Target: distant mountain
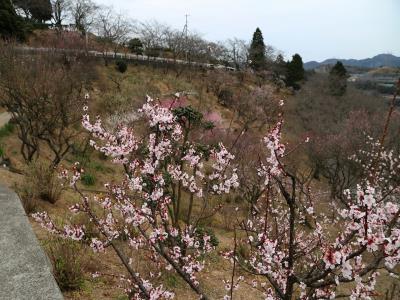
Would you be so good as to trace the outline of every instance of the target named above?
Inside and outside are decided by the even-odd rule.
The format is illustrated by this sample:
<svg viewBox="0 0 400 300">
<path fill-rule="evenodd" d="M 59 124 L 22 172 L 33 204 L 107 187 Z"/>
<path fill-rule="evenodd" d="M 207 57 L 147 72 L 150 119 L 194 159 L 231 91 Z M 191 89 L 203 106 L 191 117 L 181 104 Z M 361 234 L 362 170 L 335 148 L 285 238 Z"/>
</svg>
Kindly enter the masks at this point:
<svg viewBox="0 0 400 300">
<path fill-rule="evenodd" d="M 314 69 L 324 65 L 332 65 L 339 61 L 340 61 L 346 66 L 358 67 L 363 68 L 376 68 L 384 66 L 387 67 L 400 67 L 400 57 L 395 56 L 391 54 L 380 54 L 370 58 L 358 60 L 354 59 L 328 59 L 321 62 L 311 61 L 304 64 L 304 69 L 309 70 Z"/>
</svg>

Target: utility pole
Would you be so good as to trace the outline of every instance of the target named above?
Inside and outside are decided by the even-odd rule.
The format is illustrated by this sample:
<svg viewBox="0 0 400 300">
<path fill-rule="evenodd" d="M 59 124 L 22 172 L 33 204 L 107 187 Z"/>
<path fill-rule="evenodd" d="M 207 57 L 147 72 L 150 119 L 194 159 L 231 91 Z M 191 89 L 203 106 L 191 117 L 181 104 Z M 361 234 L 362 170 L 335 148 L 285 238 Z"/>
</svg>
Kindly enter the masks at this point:
<svg viewBox="0 0 400 300">
<path fill-rule="evenodd" d="M 186 54 L 186 61 L 188 61 L 188 17 L 191 15 L 185 14 L 185 23 L 184 30 L 185 38 Z"/>
</svg>

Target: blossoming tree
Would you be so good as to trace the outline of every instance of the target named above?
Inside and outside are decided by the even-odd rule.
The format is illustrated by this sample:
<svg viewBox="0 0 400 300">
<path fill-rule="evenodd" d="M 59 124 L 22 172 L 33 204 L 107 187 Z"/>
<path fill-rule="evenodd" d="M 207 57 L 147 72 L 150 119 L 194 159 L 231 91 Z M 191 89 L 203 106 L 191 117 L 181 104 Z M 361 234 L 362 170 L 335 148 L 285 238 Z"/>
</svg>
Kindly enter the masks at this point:
<svg viewBox="0 0 400 300">
<path fill-rule="evenodd" d="M 243 231 L 246 237 L 240 240 L 248 245 L 248 255 L 243 256 L 235 249 L 223 254 L 234 263 L 233 275 L 238 264 L 243 270 L 254 276 L 251 285 L 263 292 L 265 299 L 334 299 L 342 297 L 353 299 L 369 299 L 380 294 L 375 290 L 376 278 L 381 272 L 398 277 L 395 268 L 400 263 L 400 207 L 399 203 L 400 191 L 400 181 L 398 176 L 400 168 L 400 158 L 392 151 L 385 150 L 383 144 L 394 105 L 395 96 L 379 143 L 368 137 L 367 149 L 360 152 L 351 159 L 363 166 L 363 179 L 352 189 L 344 190 L 346 200 L 338 203 L 332 202 L 322 205 L 324 201 L 311 191 L 311 185 L 302 179 L 285 162 L 285 157 L 292 152 L 281 142 L 281 133 L 282 121 L 277 124 L 264 139 L 266 155 L 257 173 L 263 180 L 259 195 L 250 217 L 240 222 L 239 230 Z M 244 277 L 236 279 L 232 278 L 225 288 L 230 292 L 225 299 L 230 299 Z"/>
<path fill-rule="evenodd" d="M 224 299 L 231 299 L 242 281 L 251 281 L 251 286 L 261 291 L 267 299 L 329 299 L 345 296 L 355 299 L 369 299 L 376 294 L 375 284 L 380 271 L 396 274 L 394 269 L 400 262 L 399 182 L 396 177 L 400 168 L 400 159 L 383 147 L 384 138 L 379 142 L 370 141 L 371 150 L 359 153 L 354 159 L 363 165 L 365 176 L 355 188 L 345 191 L 347 202 L 329 203 L 331 212 L 324 212 L 327 208 L 312 190 L 312 185 L 304 181 L 287 165 L 285 157 L 291 153 L 281 139 L 282 119 L 272 128 L 263 141 L 266 153 L 257 174 L 262 178 L 250 215 L 239 222 L 235 236 L 234 248 L 223 255 L 233 262 L 232 278 L 224 283 L 228 293 Z M 62 176 L 80 193 L 82 201 L 71 207 L 71 212 L 87 214 L 100 232 L 99 237 L 92 238 L 91 246 L 96 253 L 112 247 L 130 276 L 120 276 L 131 299 L 171 299 L 175 294 L 156 284 L 153 274 L 140 273 L 132 263 L 137 257 L 128 255 L 127 248 L 151 252 L 151 262 L 162 268 L 176 272 L 201 299 L 209 299 L 197 278 L 197 273 L 204 268 L 204 255 L 213 249 L 210 236 L 199 230 L 199 221 L 213 214 L 216 208 L 210 208 L 212 197 L 219 198 L 238 186 L 238 176 L 233 165 L 234 156 L 222 145 L 205 145 L 192 137 L 196 129 L 202 125 L 202 115 L 190 107 L 172 109 L 161 106 L 149 98 L 140 111 L 149 128 L 141 138 L 131 127 L 121 125 L 114 131 L 106 130 L 99 118 L 92 124 L 88 114 L 84 114 L 83 125 L 91 134 L 93 147 L 124 167 L 126 177 L 120 184 L 106 184 L 107 195 L 99 197 L 88 197 L 81 192 L 77 184 L 83 170 L 76 164 L 72 173 L 63 170 Z M 85 237 L 85 227 L 69 224 L 59 229 L 46 213 L 38 213 L 33 216 L 48 230 L 63 237 L 81 240 Z M 247 243 L 248 255 L 241 255 L 237 248 L 239 241 Z M 249 275 L 235 277 L 237 267 Z M 126 247 L 116 241 L 122 237 L 127 241 Z M 348 283 L 351 290 L 340 288 Z"/>
<path fill-rule="evenodd" d="M 202 255 L 214 249 L 210 235 L 199 230 L 199 222 L 213 214 L 218 207 L 211 207 L 210 197 L 218 196 L 227 193 L 238 185 L 236 171 L 231 164 L 234 157 L 221 142 L 217 145 L 208 145 L 195 141 L 190 136 L 195 133 L 196 128 L 210 126 L 202 122 L 202 114 L 189 107 L 165 108 L 149 98 L 139 112 L 146 121 L 148 129 L 145 137 L 137 137 L 132 128 L 122 125 L 113 132 L 106 130 L 99 118 L 92 124 L 88 113 L 83 116 L 83 126 L 93 135 L 92 146 L 124 167 L 126 178 L 120 184 L 107 184 L 107 196 L 89 198 L 79 190 L 77 183 L 83 170 L 76 164 L 72 174 L 65 169 L 61 175 L 81 194 L 82 201 L 71 207 L 73 213 L 86 213 L 102 235 L 91 240 L 91 246 L 95 252 L 100 252 L 109 247 L 113 249 L 129 273 L 130 278 L 122 277 L 127 293 L 134 299 L 168 299 L 174 297 L 173 293 L 164 289 L 162 285 L 156 287 L 150 280 L 155 274 L 140 274 L 133 266 L 134 257 L 127 257 L 127 251 L 116 240 L 123 236 L 128 242 L 128 246 L 133 249 L 150 251 L 153 262 L 159 267 L 174 271 L 203 299 L 207 299 L 195 275 L 205 267 Z M 85 237 L 85 228 L 77 225 L 68 225 L 63 228 L 58 228 L 46 213 L 38 213 L 33 216 L 48 230 L 63 237 L 81 240 Z M 185 202 L 187 207 L 184 212 L 182 207 Z"/>
</svg>

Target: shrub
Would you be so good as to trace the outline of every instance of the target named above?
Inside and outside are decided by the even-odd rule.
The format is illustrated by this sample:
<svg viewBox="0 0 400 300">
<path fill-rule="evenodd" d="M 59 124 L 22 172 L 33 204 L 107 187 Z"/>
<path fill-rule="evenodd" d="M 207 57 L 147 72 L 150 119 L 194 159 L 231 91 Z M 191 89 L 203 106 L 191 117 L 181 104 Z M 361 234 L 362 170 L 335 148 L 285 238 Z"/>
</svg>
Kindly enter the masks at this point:
<svg viewBox="0 0 400 300">
<path fill-rule="evenodd" d="M 122 60 L 118 60 L 117 62 L 116 60 L 116 66 L 117 70 L 121 73 L 125 73 L 127 70 L 127 64 L 126 62 Z"/>
<path fill-rule="evenodd" d="M 48 254 L 53 266 L 53 274 L 59 286 L 62 291 L 73 290 L 77 290 L 81 288 L 84 282 L 84 275 L 82 261 L 82 247 L 79 243 L 69 240 L 59 238 L 50 240 L 46 246 Z"/>
<path fill-rule="evenodd" d="M 128 46 L 129 50 L 133 53 L 138 55 L 142 55 L 143 53 L 143 45 L 140 39 L 138 38 L 134 38 L 130 40 L 129 39 Z"/>
<path fill-rule="evenodd" d="M 32 186 L 25 184 L 22 185 L 16 189 L 21 201 L 21 203 L 27 215 L 31 214 L 37 211 L 38 209 L 38 201 L 36 197 L 36 195 L 32 188 Z"/>
<path fill-rule="evenodd" d="M 81 176 L 81 180 L 84 185 L 91 186 L 95 184 L 95 179 L 94 175 L 93 175 L 89 173 L 86 173 Z"/>
<path fill-rule="evenodd" d="M 62 189 L 61 183 L 55 173 L 55 170 L 47 164 L 43 162 L 33 162 L 28 165 L 25 171 L 25 175 L 24 180 L 20 188 L 20 196 L 24 199 L 23 202 L 30 202 L 34 199 L 41 199 L 45 201 L 49 202 L 53 204 L 58 201 L 61 195 Z"/>
</svg>

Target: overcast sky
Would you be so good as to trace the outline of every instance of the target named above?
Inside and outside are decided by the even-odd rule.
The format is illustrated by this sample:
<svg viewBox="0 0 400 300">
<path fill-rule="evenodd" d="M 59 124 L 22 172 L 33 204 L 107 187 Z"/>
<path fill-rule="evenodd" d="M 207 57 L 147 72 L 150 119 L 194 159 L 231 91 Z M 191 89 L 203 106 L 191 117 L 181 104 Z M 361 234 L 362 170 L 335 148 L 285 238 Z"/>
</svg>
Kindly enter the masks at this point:
<svg viewBox="0 0 400 300">
<path fill-rule="evenodd" d="M 176 28 L 183 28 L 185 21 L 185 14 L 189 14 L 189 29 L 201 33 L 204 38 L 213 41 L 224 40 L 234 37 L 250 40 L 256 27 L 262 30 L 265 42 L 282 51 L 288 57 L 295 53 L 299 53 L 304 61 L 315 60 L 319 61 L 328 58 L 368 58 L 380 53 L 391 53 L 400 57 L 400 0 L 94 0 L 95 2 L 113 6 L 119 12 L 126 14 L 133 19 L 140 21 L 150 20 L 154 19 L 162 23 L 168 24 Z"/>
</svg>

